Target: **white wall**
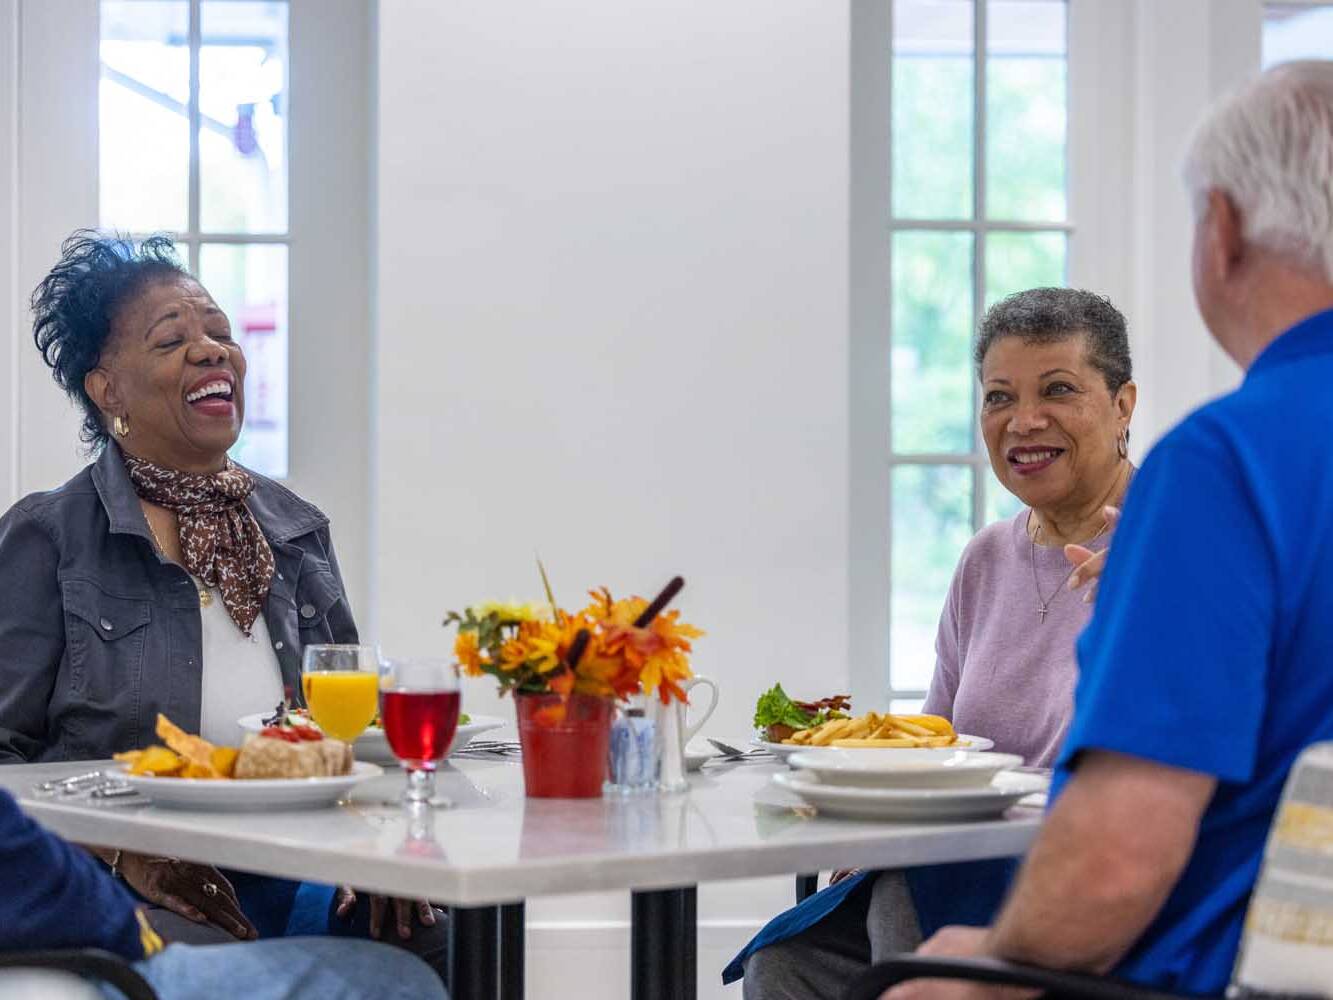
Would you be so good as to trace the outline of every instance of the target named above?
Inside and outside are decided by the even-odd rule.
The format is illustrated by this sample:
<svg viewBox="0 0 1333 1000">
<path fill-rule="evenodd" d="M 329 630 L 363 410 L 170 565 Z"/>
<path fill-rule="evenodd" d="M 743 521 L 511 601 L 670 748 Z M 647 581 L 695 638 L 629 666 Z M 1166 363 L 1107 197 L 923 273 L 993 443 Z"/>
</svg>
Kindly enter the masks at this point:
<svg viewBox="0 0 1333 1000">
<path fill-rule="evenodd" d="M 1136 458 L 1191 409 L 1238 384 L 1239 371 L 1212 341 L 1197 312 L 1191 290 L 1190 263 L 1193 217 L 1179 172 L 1191 129 L 1212 99 L 1259 69 L 1262 6 L 1257 0 L 1132 0 L 1071 0 L 1071 201 L 1076 232 L 1071 244 L 1070 281 L 1108 294 L 1127 314 L 1140 396 L 1133 427 L 1133 450 Z"/>
<path fill-rule="evenodd" d="M 97 121 L 98 39 L 95 0 L 62 0 L 57 4 L 20 0 L 19 120 L 16 133 L 19 188 L 14 248 L 18 320 L 12 331 L 17 358 L 15 494 L 56 487 L 86 462 L 78 436 L 81 418 L 58 387 L 33 346 L 27 298 L 58 257 L 60 243 L 73 229 L 97 223 Z"/>
<path fill-rule="evenodd" d="M 0 0 L 0 505 L 7 506 L 16 497 L 17 447 L 18 340 L 16 333 L 20 326 L 17 277 L 18 255 L 16 233 L 18 214 L 18 167 L 19 33 L 18 0 Z"/>
<path fill-rule="evenodd" d="M 442 611 L 486 596 L 540 595 L 533 554 L 540 550 L 562 602 L 576 603 L 587 586 L 651 593 L 677 571 L 688 581 L 679 606 L 710 634 L 698 644 L 697 668 L 722 680 L 721 730 L 744 731 L 758 686 L 779 679 L 805 690 L 846 685 L 847 331 L 847 14 L 824 0 L 612 4 L 526 3 L 521 19 L 505 4 L 400 2 L 383 3 L 380 26 L 377 509 L 379 634 L 388 649 L 447 651 Z"/>
<path fill-rule="evenodd" d="M 383 2 L 381 6 L 379 58 L 377 490 L 375 504 L 379 638 L 388 650 L 446 652 L 450 639 L 438 624 L 444 609 L 489 596 L 540 595 L 533 554 L 539 549 L 563 603 L 595 584 L 647 594 L 677 571 L 687 579 L 680 607 L 710 634 L 699 642 L 695 668 L 720 679 L 724 693 L 713 732 L 743 734 L 758 690 L 779 680 L 803 692 L 846 689 L 847 665 L 848 14 L 826 0 L 692 0 L 591 5 L 476 3 Z M 536 967 L 588 930 L 558 923 L 573 916 L 591 922 L 609 949 L 584 952 L 615 997 L 624 994 L 621 960 L 623 900 L 590 899 L 534 906 Z M 700 957 L 701 979 L 715 989 L 723 952 L 791 896 L 789 880 L 703 897 L 704 942 L 724 937 L 717 954 Z M 484 683 L 464 694 L 473 711 L 497 710 Z M 534 978 L 532 997 L 561 995 Z M 720 919 L 743 921 L 727 939 Z"/>
</svg>

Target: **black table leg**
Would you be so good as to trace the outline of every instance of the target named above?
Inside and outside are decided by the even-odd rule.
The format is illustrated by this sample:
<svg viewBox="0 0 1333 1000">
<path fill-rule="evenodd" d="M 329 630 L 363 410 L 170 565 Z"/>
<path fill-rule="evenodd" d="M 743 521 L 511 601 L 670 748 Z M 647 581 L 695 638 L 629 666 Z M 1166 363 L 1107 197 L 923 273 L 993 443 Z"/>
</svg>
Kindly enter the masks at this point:
<svg viewBox="0 0 1333 1000">
<path fill-rule="evenodd" d="M 450 997 L 454 1000 L 495 1000 L 499 995 L 500 908 L 493 906 L 478 907 L 451 907 L 449 915 L 450 963 Z"/>
<path fill-rule="evenodd" d="M 818 873 L 814 874 L 800 874 L 796 875 L 796 900 L 798 904 L 818 891 Z"/>
<path fill-rule="evenodd" d="M 525 906 L 523 902 L 500 906 L 500 1000 L 523 1000 L 524 995 L 525 953 Z"/>
<path fill-rule="evenodd" d="M 697 989 L 697 890 L 692 887 L 632 893 L 631 992 L 633 1000 L 695 1000 Z"/>
</svg>

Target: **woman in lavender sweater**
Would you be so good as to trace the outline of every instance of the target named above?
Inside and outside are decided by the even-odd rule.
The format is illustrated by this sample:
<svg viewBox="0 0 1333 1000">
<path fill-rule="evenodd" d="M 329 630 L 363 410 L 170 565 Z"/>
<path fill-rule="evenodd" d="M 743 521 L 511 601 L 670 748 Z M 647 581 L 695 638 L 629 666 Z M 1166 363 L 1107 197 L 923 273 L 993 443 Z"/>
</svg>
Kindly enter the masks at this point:
<svg viewBox="0 0 1333 1000">
<path fill-rule="evenodd" d="M 936 640 L 937 665 L 924 711 L 949 717 L 959 731 L 991 737 L 997 750 L 1021 755 L 1029 766 L 1050 766 L 1070 720 L 1076 672 L 1075 639 L 1090 619 L 1090 596 L 1071 591 L 1076 569 L 1106 547 L 1134 469 L 1128 458 L 1129 427 L 1137 399 L 1124 317 L 1107 299 L 1079 289 L 1037 288 L 1010 296 L 989 309 L 979 332 L 974 356 L 982 389 L 981 428 L 995 476 L 1027 507 L 1016 517 L 984 527 L 963 551 L 946 599 Z M 746 1000 L 801 1000 L 840 995 L 863 968 L 896 952 L 909 951 L 943 924 L 988 924 L 1017 862 L 1009 860 L 852 875 L 772 921 L 723 973 L 727 982 L 744 973 Z"/>
</svg>

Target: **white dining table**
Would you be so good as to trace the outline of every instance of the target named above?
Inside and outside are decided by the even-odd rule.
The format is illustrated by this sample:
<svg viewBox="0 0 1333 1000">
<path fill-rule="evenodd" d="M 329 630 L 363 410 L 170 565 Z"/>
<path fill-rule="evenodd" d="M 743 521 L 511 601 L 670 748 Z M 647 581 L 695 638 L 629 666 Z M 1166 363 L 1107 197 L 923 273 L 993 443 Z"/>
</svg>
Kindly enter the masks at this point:
<svg viewBox="0 0 1333 1000">
<path fill-rule="evenodd" d="M 701 882 L 858 867 L 898 868 L 1022 855 L 1039 829 L 1041 810 L 1020 805 L 995 820 L 951 823 L 875 822 L 825 818 L 770 781 L 782 764 L 711 762 L 691 778 L 687 793 L 624 799 L 561 800 L 524 798 L 521 767 L 513 759 L 453 759 L 439 772 L 438 789 L 452 805 L 409 814 L 396 800 L 405 779 L 397 769 L 359 785 L 343 805 L 322 809 L 255 813 L 187 811 L 124 801 L 102 804 L 75 797 L 44 797 L 33 792 L 36 784 L 114 765 L 107 761 L 0 766 L 0 781 L 41 824 L 73 841 L 161 854 L 256 873 L 352 886 L 369 892 L 423 898 L 451 907 L 452 987 L 455 999 L 513 1000 L 522 995 L 522 901 L 529 897 L 607 890 L 632 891 L 631 995 L 637 1000 L 679 1000 L 695 996 L 695 886 Z"/>
</svg>

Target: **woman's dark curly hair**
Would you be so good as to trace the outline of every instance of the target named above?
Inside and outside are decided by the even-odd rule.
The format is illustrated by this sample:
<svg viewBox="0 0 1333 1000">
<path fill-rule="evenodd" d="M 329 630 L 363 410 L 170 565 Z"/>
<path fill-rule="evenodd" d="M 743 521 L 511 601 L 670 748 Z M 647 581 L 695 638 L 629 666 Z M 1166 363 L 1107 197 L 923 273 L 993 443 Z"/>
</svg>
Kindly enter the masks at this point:
<svg viewBox="0 0 1333 1000">
<path fill-rule="evenodd" d="M 191 276 L 180 262 L 170 237 L 154 235 L 137 244 L 122 236 L 110 236 L 91 230 L 77 230 L 61 244 L 61 258 L 32 294 L 31 305 L 34 316 L 34 340 L 58 385 L 85 410 L 80 437 L 95 449 L 109 437 L 99 410 L 84 388 L 85 376 L 98 365 L 110 336 L 112 319 L 120 308 L 152 282 Z"/>
</svg>

